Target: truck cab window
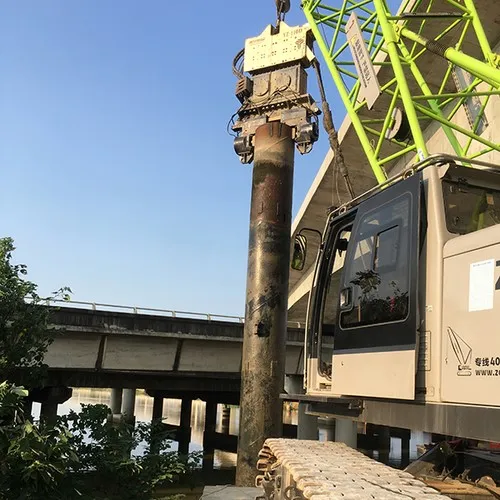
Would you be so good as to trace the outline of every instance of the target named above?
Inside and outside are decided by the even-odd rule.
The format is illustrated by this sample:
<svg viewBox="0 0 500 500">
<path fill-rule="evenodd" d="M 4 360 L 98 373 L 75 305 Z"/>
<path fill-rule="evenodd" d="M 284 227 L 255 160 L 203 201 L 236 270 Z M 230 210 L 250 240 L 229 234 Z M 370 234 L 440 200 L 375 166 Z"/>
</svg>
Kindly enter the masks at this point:
<svg viewBox="0 0 500 500">
<path fill-rule="evenodd" d="M 361 220 L 356 231 L 356 239 L 349 257 L 343 285 L 345 300 L 342 305 L 341 324 L 343 329 L 405 320 L 408 312 L 409 278 L 409 215 L 411 211 L 411 195 L 405 194 L 366 214 Z"/>
</svg>

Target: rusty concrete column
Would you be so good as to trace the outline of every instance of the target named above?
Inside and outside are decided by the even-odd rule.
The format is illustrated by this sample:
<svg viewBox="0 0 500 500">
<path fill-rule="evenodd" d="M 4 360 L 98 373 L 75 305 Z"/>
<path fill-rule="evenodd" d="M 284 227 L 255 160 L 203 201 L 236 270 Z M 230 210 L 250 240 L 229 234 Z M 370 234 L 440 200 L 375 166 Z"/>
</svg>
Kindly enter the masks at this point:
<svg viewBox="0 0 500 500">
<path fill-rule="evenodd" d="M 269 123 L 258 128 L 255 135 L 253 176 L 250 221 L 248 269 L 241 384 L 240 419 L 236 481 L 237 486 L 254 486 L 257 457 L 265 438 L 278 437 L 282 434 L 282 403 L 278 395 L 283 391 L 287 314 L 292 197 L 294 154 L 294 145 L 291 127 L 278 123 Z"/>
</svg>

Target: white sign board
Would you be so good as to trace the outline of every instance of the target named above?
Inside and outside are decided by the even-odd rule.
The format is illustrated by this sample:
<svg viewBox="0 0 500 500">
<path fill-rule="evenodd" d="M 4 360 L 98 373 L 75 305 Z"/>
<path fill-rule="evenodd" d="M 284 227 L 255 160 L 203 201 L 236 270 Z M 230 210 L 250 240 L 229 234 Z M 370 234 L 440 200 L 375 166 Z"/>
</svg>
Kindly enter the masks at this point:
<svg viewBox="0 0 500 500">
<path fill-rule="evenodd" d="M 470 265 L 469 292 L 469 312 L 493 309 L 494 293 L 495 285 L 494 280 L 495 262 L 493 258 L 485 261 L 475 262 Z"/>
<path fill-rule="evenodd" d="M 346 27 L 346 32 L 347 38 L 359 79 L 362 90 L 361 96 L 366 99 L 368 109 L 371 109 L 381 92 L 379 82 L 366 45 L 363 39 L 361 30 L 358 19 L 354 11 L 348 21 Z"/>
<path fill-rule="evenodd" d="M 307 41 L 310 30 L 309 25 L 289 27 L 285 22 L 281 22 L 279 32 L 273 34 L 273 29 L 271 25 L 267 26 L 260 36 L 246 39 L 245 43 L 244 62 L 244 72 L 250 72 L 272 67 L 276 65 L 305 60 L 311 60 L 313 55 L 310 51 Z"/>
</svg>

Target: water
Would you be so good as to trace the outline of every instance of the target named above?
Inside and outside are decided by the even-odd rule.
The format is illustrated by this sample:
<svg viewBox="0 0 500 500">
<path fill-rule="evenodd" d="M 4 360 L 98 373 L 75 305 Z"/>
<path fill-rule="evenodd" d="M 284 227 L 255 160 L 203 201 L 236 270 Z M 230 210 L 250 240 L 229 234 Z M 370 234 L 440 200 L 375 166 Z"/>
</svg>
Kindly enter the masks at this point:
<svg viewBox="0 0 500 500">
<path fill-rule="evenodd" d="M 78 413 L 81 409 L 81 404 L 101 404 L 110 405 L 111 389 L 96 389 L 74 388 L 72 397 L 65 403 L 58 406 L 58 415 L 66 415 L 71 409 Z M 205 402 L 198 400 L 194 400 L 192 405 L 191 424 L 191 441 L 189 447 L 189 452 L 199 452 L 203 450 L 203 438 L 205 423 Z M 136 420 L 140 422 L 150 422 L 152 418 L 153 398 L 147 395 L 144 391 L 138 390 L 136 395 L 135 410 Z M 163 421 L 169 424 L 180 425 L 181 399 L 165 399 L 163 405 Z M 214 469 L 230 469 L 236 467 L 236 454 L 219 450 L 214 451 Z M 419 431 L 412 431 L 410 443 L 410 460 L 414 460 L 418 457 L 417 450 L 417 445 L 429 441 L 429 436 Z M 390 463 L 397 466 L 400 461 L 401 453 L 401 440 L 391 437 Z M 229 425 L 229 435 L 238 435 L 239 419 L 239 407 L 232 407 Z M 297 411 L 289 405 L 284 405 L 283 418 L 283 423 L 296 425 L 298 416 Z M 216 432 L 222 432 L 222 405 L 218 405 Z M 40 403 L 33 403 L 33 415 L 35 419 L 39 419 L 40 409 Z M 325 430 L 319 427 L 319 440 L 325 440 Z M 178 443 L 173 441 L 171 450 L 177 450 Z M 378 455 L 375 451 L 374 458 Z"/>
<path fill-rule="evenodd" d="M 68 414 L 70 410 L 77 412 L 81 411 L 81 404 L 99 404 L 110 405 L 111 389 L 98 389 L 74 388 L 72 397 L 66 402 L 58 406 L 58 415 Z M 203 450 L 203 437 L 205 425 L 205 402 L 198 400 L 194 400 L 192 405 L 191 424 L 191 441 L 189 447 L 189 452 L 198 452 Z M 152 418 L 153 404 L 153 398 L 149 396 L 143 391 L 138 390 L 136 395 L 135 408 L 136 422 L 150 422 Z M 181 399 L 164 399 L 163 408 L 163 422 L 173 425 L 180 425 Z M 236 454 L 219 450 L 214 451 L 214 468 L 221 469 L 234 468 L 236 464 Z M 229 425 L 229 435 L 237 435 L 239 426 L 239 408 L 232 406 Z M 285 408 L 283 416 L 285 423 L 297 424 L 297 412 Z M 222 432 L 222 405 L 218 405 L 216 432 Z M 40 403 L 34 403 L 32 412 L 35 419 L 39 419 L 40 411 Z M 179 444 L 173 440 L 171 450 L 177 450 Z"/>
<path fill-rule="evenodd" d="M 427 433 L 420 431 L 416 431 L 412 430 L 410 437 L 410 462 L 415 460 L 420 456 L 417 450 L 417 446 L 422 444 L 431 442 L 431 436 Z M 401 440 L 397 438 L 391 438 L 390 451 L 389 459 L 391 464 L 393 463 L 398 464 L 400 463 L 401 451 Z"/>
</svg>

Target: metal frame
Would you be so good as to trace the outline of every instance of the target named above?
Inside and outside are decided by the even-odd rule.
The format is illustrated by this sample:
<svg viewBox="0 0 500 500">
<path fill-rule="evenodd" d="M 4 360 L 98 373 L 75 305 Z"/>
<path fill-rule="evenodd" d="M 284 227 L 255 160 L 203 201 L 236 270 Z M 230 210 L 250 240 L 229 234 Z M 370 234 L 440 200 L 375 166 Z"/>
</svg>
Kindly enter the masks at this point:
<svg viewBox="0 0 500 500">
<path fill-rule="evenodd" d="M 492 407 L 436 403 L 427 403 L 423 404 L 392 401 L 378 401 L 363 399 L 362 408 L 353 410 L 350 405 L 359 403 L 359 398 L 346 402 L 344 397 L 337 403 L 334 398 L 324 402 L 315 401 L 311 398 L 301 396 L 300 400 L 307 404 L 306 412 L 327 417 L 349 417 L 357 421 L 379 425 L 409 429 L 416 429 L 426 432 L 479 440 L 500 442 L 500 427 L 498 423 L 500 408 Z M 294 401 L 299 400 L 299 395 L 287 395 L 283 399 Z"/>
<path fill-rule="evenodd" d="M 463 157 L 445 154 L 431 155 L 409 167 L 403 171 L 389 178 L 353 199 L 330 211 L 328 218 L 330 220 L 335 217 L 346 212 L 363 201 L 385 188 L 421 170 L 433 165 L 456 164 L 463 166 L 468 166 L 477 169 L 500 175 L 500 169 L 494 164 L 475 159 L 468 159 Z"/>
<path fill-rule="evenodd" d="M 492 51 L 473 0 L 443 0 L 451 12 L 434 12 L 434 0 L 405 0 L 398 14 L 392 15 L 385 0 L 343 0 L 340 7 L 334 7 L 326 0 L 303 0 L 303 10 L 344 104 L 377 181 L 382 184 L 387 177 L 385 168 L 412 151 L 420 161 L 429 156 L 423 131 L 430 121 L 438 121 L 456 155 L 471 160 L 492 151 L 500 152 L 500 145 L 478 135 L 478 128 L 491 95 L 500 95 L 500 72 L 498 68 L 500 56 Z M 355 70 L 348 42 L 344 39 L 346 22 L 352 13 L 357 13 L 363 36 L 372 63 L 377 70 L 383 67 L 389 78 L 380 86 L 390 105 L 385 109 L 369 110 L 365 99 L 360 97 L 361 85 Z M 422 58 L 430 53 L 445 59 L 448 65 L 440 77 L 441 82 L 437 91 L 432 91 L 433 86 L 425 79 Z M 396 107 L 403 107 L 412 135 L 407 142 L 386 138 L 386 134 L 392 125 L 392 115 Z M 458 125 L 454 119 L 468 99 L 480 99 L 481 106 L 473 126 L 468 128 Z M 452 73 L 456 66 L 472 75 L 472 82 L 466 89 L 450 91 L 450 85 L 454 86 Z M 482 61 L 463 52 L 465 37 L 473 37 L 482 54 Z M 440 33 L 428 40 L 423 35 L 438 20 Z M 454 47 L 442 45 L 440 41 L 453 37 Z M 479 145 L 480 151 L 473 152 L 472 145 Z M 409 29 L 410 23 L 417 24 L 417 29 Z M 389 142 L 395 147 L 387 148 Z"/>
</svg>

